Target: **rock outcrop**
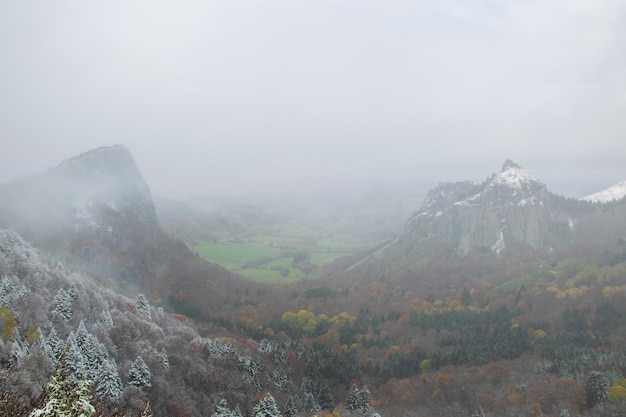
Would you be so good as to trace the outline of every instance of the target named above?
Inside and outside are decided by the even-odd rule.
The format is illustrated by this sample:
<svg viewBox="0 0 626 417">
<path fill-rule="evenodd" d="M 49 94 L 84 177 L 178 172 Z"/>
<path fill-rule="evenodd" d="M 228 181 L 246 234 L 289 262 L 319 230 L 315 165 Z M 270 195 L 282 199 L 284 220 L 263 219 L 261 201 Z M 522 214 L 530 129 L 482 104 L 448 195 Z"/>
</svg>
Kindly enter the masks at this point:
<svg viewBox="0 0 626 417">
<path fill-rule="evenodd" d="M 416 250 L 423 251 L 433 247 L 450 248 L 460 257 L 479 250 L 490 250 L 498 254 L 510 246 L 524 246 L 540 250 L 547 250 L 568 241 L 581 214 L 588 211 L 586 203 L 566 199 L 549 192 L 544 184 L 533 177 L 518 165 L 508 159 L 500 172 L 491 176 L 482 185 L 470 182 L 444 183 L 430 191 L 421 208 L 408 221 L 404 231 L 394 245 L 411 245 Z"/>
</svg>

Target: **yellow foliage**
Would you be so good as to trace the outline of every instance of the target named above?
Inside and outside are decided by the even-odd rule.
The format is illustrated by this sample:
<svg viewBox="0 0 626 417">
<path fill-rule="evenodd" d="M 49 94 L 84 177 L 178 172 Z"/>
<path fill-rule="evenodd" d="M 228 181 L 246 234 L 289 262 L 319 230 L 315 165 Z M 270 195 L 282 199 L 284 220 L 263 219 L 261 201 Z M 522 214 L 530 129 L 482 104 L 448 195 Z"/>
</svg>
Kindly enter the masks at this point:
<svg viewBox="0 0 626 417">
<path fill-rule="evenodd" d="M 11 310 L 6 307 L 2 306 L 0 308 L 0 328 L 2 328 L 2 339 L 6 341 L 13 340 L 14 335 L 14 331 L 17 325 L 16 320 Z"/>
<path fill-rule="evenodd" d="M 546 333 L 545 331 L 541 329 L 536 329 L 538 330 L 533 330 L 532 334 L 532 338 L 535 339 L 541 339 L 545 338 L 547 334 Z"/>
<path fill-rule="evenodd" d="M 30 327 L 27 332 L 27 340 L 30 345 L 38 340 L 39 340 L 40 335 L 35 327 Z"/>
<path fill-rule="evenodd" d="M 420 361 L 419 365 L 420 367 L 420 371 L 423 373 L 427 373 L 431 366 L 431 359 L 425 359 L 421 361 Z"/>
<path fill-rule="evenodd" d="M 618 402 L 623 401 L 626 397 L 626 379 L 619 379 L 614 381 L 610 388 L 608 390 L 608 397 L 610 401 L 614 402 Z"/>
<path fill-rule="evenodd" d="M 556 293 L 556 298 L 559 299 L 563 299 L 567 297 L 567 294 L 564 292 L 559 291 L 559 292 Z"/>
<path fill-rule="evenodd" d="M 616 294 L 626 291 L 626 285 L 621 285 L 623 286 L 617 286 L 613 287 L 611 286 L 607 286 L 602 289 L 602 293 L 605 298 L 611 298 Z"/>
<path fill-rule="evenodd" d="M 559 292 L 558 288 L 552 285 L 551 285 L 546 288 L 547 291 L 555 293 L 555 294 Z"/>
<path fill-rule="evenodd" d="M 576 299 L 580 297 L 582 295 L 589 291 L 589 287 L 587 285 L 583 285 L 580 287 L 570 288 L 565 291 L 565 293 L 568 297 L 572 299 Z M 558 294 L 557 297 L 558 299 Z"/>
<path fill-rule="evenodd" d="M 329 320 L 330 323 L 334 325 L 342 325 L 346 323 L 350 324 L 348 325 L 353 325 L 356 321 L 356 317 L 344 311 L 335 316 Z"/>
</svg>

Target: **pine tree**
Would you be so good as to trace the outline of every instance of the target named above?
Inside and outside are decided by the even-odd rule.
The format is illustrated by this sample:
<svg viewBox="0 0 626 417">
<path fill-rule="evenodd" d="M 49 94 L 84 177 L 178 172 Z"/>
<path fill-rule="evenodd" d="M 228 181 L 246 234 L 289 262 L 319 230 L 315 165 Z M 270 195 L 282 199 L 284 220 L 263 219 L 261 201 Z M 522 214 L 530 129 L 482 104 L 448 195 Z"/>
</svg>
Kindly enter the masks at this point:
<svg viewBox="0 0 626 417">
<path fill-rule="evenodd" d="M 27 342 L 23 342 L 20 334 L 18 329 L 15 327 L 13 334 L 13 343 L 11 352 L 18 365 L 24 357 L 29 353 L 29 347 Z"/>
<path fill-rule="evenodd" d="M 145 296 L 141 293 L 140 292 L 137 296 L 136 301 L 136 307 L 139 312 L 148 319 L 151 319 L 151 315 L 150 308 L 149 304 Z"/>
<path fill-rule="evenodd" d="M 117 403 L 121 394 L 123 389 L 123 385 L 116 368 L 115 362 L 111 360 L 106 360 L 102 365 L 98 376 L 95 383 L 95 391 L 97 396 L 101 399 Z"/>
<path fill-rule="evenodd" d="M 54 304 L 53 314 L 59 316 L 66 321 L 68 321 L 72 318 L 73 314 L 72 309 L 72 300 L 69 294 L 64 290 L 60 289 L 55 297 Z"/>
<path fill-rule="evenodd" d="M 67 292 L 69 296 L 72 301 L 76 299 L 78 296 L 78 291 L 74 283 L 73 282 Z"/>
<path fill-rule="evenodd" d="M 129 384 L 139 388 L 144 387 L 151 387 L 151 373 L 148 367 L 141 356 L 138 356 L 129 371 Z"/>
<path fill-rule="evenodd" d="M 350 387 L 346 401 L 346 409 L 351 410 L 355 410 L 360 408 L 360 402 L 361 400 L 360 395 L 360 391 L 354 383 Z"/>
<path fill-rule="evenodd" d="M 29 415 L 29 417 L 90 417 L 95 413 L 95 409 L 91 403 L 90 386 L 88 382 L 83 380 L 79 381 L 74 385 L 68 380 L 64 366 L 59 366 L 56 373 L 49 384 L 49 394 L 47 402 L 42 408 L 34 409 Z"/>
<path fill-rule="evenodd" d="M 286 417 L 293 417 L 297 416 L 298 410 L 294 399 L 292 395 L 289 395 L 287 402 L 283 411 L 283 416 Z"/>
<path fill-rule="evenodd" d="M 161 363 L 165 372 L 168 372 L 170 367 L 169 363 L 169 359 L 167 353 L 167 352 L 164 347 L 163 347 L 160 352 L 160 355 Z"/>
<path fill-rule="evenodd" d="M 104 327 L 110 327 L 114 324 L 109 310 L 103 310 L 100 316 L 97 321 L 98 324 Z"/>
<path fill-rule="evenodd" d="M 259 402 L 259 403 L 255 405 L 253 409 L 254 417 L 279 417 L 279 412 L 275 400 L 271 394 L 267 393 Z"/>
<path fill-rule="evenodd" d="M 592 371 L 589 375 L 586 385 L 587 407 L 591 409 L 594 405 L 607 399 L 607 394 L 608 386 L 606 383 L 603 373 L 599 371 Z"/>
<path fill-rule="evenodd" d="M 60 360 L 64 347 L 64 343 L 58 336 L 55 328 L 53 326 L 45 339 L 44 347 L 43 345 L 44 350 L 52 362 L 55 364 Z"/>
<path fill-rule="evenodd" d="M 365 385 L 364 385 L 360 392 L 360 405 L 359 409 L 363 414 L 367 414 L 370 410 L 371 409 L 372 399 L 371 394 L 367 386 Z"/>
<path fill-rule="evenodd" d="M 210 417 L 232 417 L 232 412 L 228 406 L 226 401 L 227 400 L 223 399 L 216 405 L 216 410 L 214 414 Z"/>
<path fill-rule="evenodd" d="M 73 383 L 77 382 L 86 378 L 86 374 L 87 368 L 84 357 L 76 341 L 75 334 L 71 331 L 66 342 L 66 349 L 63 355 L 64 365 L 67 375 L 69 381 Z"/>
</svg>

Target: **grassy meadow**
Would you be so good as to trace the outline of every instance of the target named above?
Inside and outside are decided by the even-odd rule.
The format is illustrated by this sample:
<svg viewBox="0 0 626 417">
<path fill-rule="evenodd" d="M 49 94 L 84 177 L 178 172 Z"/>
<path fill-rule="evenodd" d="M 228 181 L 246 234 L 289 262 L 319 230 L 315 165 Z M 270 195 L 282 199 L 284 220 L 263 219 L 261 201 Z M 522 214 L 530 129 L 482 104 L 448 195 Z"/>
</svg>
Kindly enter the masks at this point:
<svg viewBox="0 0 626 417">
<path fill-rule="evenodd" d="M 193 227 L 163 220 L 164 227 L 187 243 L 193 250 L 206 260 L 224 267 L 252 280 L 281 285 L 319 276 L 321 267 L 340 258 L 369 250 L 396 237 L 411 214 L 419 208 L 424 195 L 381 193 L 349 200 L 317 199 L 287 199 L 261 200 L 196 201 L 192 203 L 195 211 L 204 217 L 201 221 L 197 214 Z M 159 219 L 176 218 L 168 213 L 160 213 Z"/>
</svg>

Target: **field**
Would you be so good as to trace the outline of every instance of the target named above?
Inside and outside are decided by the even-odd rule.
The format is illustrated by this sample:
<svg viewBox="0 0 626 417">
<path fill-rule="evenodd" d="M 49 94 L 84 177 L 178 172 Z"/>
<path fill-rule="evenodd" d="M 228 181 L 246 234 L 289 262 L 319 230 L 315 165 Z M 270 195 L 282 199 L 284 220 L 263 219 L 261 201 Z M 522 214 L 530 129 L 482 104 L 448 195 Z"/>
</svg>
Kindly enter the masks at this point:
<svg viewBox="0 0 626 417">
<path fill-rule="evenodd" d="M 318 277 L 322 266 L 342 257 L 369 250 L 396 237 L 407 218 L 420 206 L 423 195 L 391 194 L 384 193 L 346 201 L 316 199 L 300 200 L 244 201 L 196 201 L 193 206 L 206 220 L 194 222 L 194 227 L 162 221 L 164 227 L 187 243 L 197 253 L 205 259 L 255 281 L 284 285 L 299 281 L 304 278 Z M 159 219 L 168 219 L 167 213 L 159 214 Z M 193 235 L 180 232 L 194 230 Z"/>
</svg>

